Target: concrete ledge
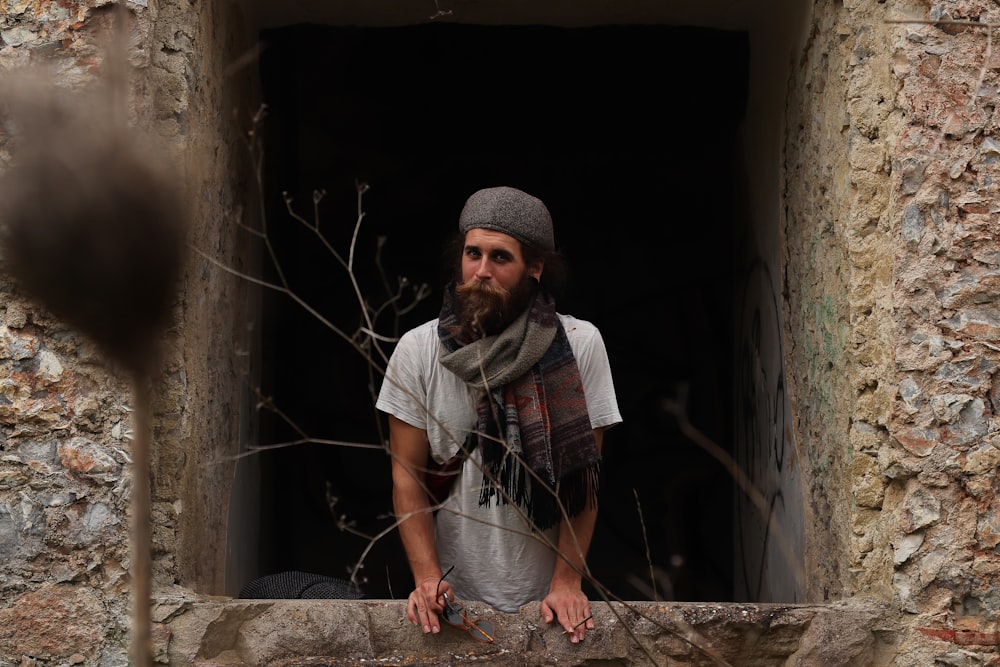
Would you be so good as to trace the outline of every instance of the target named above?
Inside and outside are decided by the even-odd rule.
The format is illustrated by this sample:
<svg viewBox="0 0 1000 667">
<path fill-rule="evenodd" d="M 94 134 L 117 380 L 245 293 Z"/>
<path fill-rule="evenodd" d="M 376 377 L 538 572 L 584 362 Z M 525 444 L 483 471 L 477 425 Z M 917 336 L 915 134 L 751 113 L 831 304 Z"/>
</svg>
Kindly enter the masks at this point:
<svg viewBox="0 0 1000 667">
<path fill-rule="evenodd" d="M 894 634 L 885 609 L 869 602 L 822 605 L 783 605 L 695 603 L 593 603 L 595 628 L 581 644 L 572 644 L 559 628 L 541 623 L 537 602 L 526 606 L 517 614 L 498 613 L 484 604 L 466 603 L 471 616 L 489 619 L 497 630 L 495 644 L 476 642 L 464 631 L 447 626 L 438 635 L 425 635 L 406 620 L 403 600 L 246 600 L 164 597 L 155 599 L 154 613 L 157 662 L 175 667 L 249 666 L 294 667 L 311 665 L 392 666 L 482 665 L 498 667 L 601 665 L 605 667 L 640 665 L 750 665 L 764 667 L 873 665 L 883 637 Z"/>
</svg>

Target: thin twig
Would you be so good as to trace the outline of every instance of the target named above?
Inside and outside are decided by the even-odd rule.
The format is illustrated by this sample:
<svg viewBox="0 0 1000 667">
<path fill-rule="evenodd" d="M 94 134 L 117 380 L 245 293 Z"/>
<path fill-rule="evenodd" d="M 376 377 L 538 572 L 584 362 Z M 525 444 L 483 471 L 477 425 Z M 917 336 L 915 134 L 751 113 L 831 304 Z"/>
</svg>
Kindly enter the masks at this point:
<svg viewBox="0 0 1000 667">
<path fill-rule="evenodd" d="M 968 20 L 950 19 L 885 19 L 884 22 L 888 24 L 911 24 L 934 25 L 947 25 L 991 28 L 1000 27 L 999 23 L 981 22 Z"/>
<path fill-rule="evenodd" d="M 149 380 L 145 374 L 137 372 L 133 379 L 133 399 L 135 407 L 134 439 L 132 445 L 132 467 L 133 471 L 131 536 L 132 540 L 132 575 L 133 615 L 132 664 L 136 667 L 150 667 L 152 663 L 151 614 L 150 606 L 152 593 L 151 574 L 151 509 L 149 476 L 152 422 Z"/>
<path fill-rule="evenodd" d="M 580 622 L 573 626 L 572 630 L 564 630 L 562 634 L 570 634 L 570 632 L 574 631 L 582 625 L 594 617 L 590 615 L 584 619 L 580 621 Z"/>
<path fill-rule="evenodd" d="M 654 571 L 652 558 L 649 546 L 648 537 L 640 500 L 637 489 L 633 488 L 633 493 L 635 498 L 638 517 L 640 522 L 640 525 L 647 563 L 648 563 L 650 572 L 650 581 L 653 593 L 653 600 L 657 602 L 658 598 L 656 587 L 656 580 Z"/>
<path fill-rule="evenodd" d="M 797 582 L 805 582 L 805 572 L 787 537 L 780 526 L 769 512 L 768 502 L 746 473 L 729 454 L 692 424 L 690 422 L 682 405 L 675 401 L 664 401 L 664 408 L 677 419 L 681 432 L 697 444 L 720 463 L 737 484 L 739 488 L 750 500 L 757 509 L 768 521 L 768 528 L 773 531 L 778 544 Z"/>
</svg>

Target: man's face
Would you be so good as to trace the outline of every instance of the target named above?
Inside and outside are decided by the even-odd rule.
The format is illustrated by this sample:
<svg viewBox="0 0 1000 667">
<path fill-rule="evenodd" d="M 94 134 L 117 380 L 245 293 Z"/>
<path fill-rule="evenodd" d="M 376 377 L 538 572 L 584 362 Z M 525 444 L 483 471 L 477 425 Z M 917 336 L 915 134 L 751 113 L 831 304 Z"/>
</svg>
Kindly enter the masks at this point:
<svg viewBox="0 0 1000 667">
<path fill-rule="evenodd" d="M 530 266 L 525 264 L 520 242 L 505 233 L 482 229 L 471 229 L 466 234 L 461 265 L 461 280 L 456 288 L 457 315 L 470 338 L 499 333 L 528 306 L 542 268 L 542 263 Z"/>
</svg>

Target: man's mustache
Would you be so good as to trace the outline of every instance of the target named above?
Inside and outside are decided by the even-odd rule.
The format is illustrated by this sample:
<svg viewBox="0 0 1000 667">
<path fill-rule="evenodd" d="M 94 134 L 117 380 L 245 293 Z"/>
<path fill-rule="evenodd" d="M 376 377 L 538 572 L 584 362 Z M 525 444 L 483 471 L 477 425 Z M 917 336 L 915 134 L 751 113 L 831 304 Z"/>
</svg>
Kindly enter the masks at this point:
<svg viewBox="0 0 1000 667">
<path fill-rule="evenodd" d="M 476 279 L 474 279 L 458 284 L 455 291 L 460 294 L 481 294 L 497 296 L 507 296 L 510 292 L 502 287 L 493 285 L 487 282 Z"/>
</svg>

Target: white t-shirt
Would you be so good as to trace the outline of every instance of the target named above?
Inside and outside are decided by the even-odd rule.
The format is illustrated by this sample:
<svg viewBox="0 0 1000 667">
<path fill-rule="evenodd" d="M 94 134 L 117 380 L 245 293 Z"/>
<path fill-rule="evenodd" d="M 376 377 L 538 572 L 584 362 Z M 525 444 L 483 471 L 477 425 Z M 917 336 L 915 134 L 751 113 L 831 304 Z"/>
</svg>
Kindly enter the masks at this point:
<svg viewBox="0 0 1000 667">
<path fill-rule="evenodd" d="M 479 501 L 482 476 L 480 447 L 475 449 L 470 459 L 466 461 L 450 495 L 436 515 L 436 539 L 439 562 L 443 571 L 455 566 L 448 578 L 460 600 L 481 600 L 502 611 L 514 612 L 527 602 L 541 600 L 547 593 L 555 562 L 558 527 L 532 537 L 530 524 L 517 506 L 494 503 L 481 508 Z M 389 362 L 376 407 L 428 433 L 432 457 L 440 464 L 454 456 L 470 432 L 476 429 L 476 391 L 439 363 L 440 343 L 436 318 L 403 334 Z M 580 371 L 591 424 L 595 429 L 615 425 L 621 420 L 605 345 L 598 329 L 591 322 L 559 314 Z"/>
</svg>

